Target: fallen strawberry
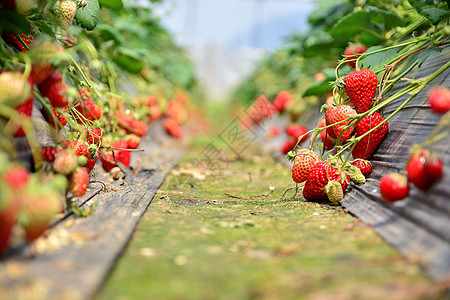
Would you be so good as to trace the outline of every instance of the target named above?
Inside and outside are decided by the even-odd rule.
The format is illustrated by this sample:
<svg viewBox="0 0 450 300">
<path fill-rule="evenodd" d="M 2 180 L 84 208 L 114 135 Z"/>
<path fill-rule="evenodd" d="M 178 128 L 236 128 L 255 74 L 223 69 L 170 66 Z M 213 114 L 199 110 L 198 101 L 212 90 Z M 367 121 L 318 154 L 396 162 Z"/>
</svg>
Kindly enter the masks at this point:
<svg viewBox="0 0 450 300">
<path fill-rule="evenodd" d="M 394 202 L 402 199 L 406 197 L 409 192 L 409 188 L 408 184 L 407 179 L 404 175 L 397 173 L 390 172 L 382 177 L 380 181 L 380 193 L 383 199 L 388 202 Z"/>
<path fill-rule="evenodd" d="M 450 90 L 447 88 L 442 87 L 438 87 L 434 89 L 433 89 L 429 95 L 428 97 L 428 101 L 433 111 L 438 114 L 444 114 L 450 110 Z"/>
<path fill-rule="evenodd" d="M 63 151 L 62 151 L 57 154 L 53 163 L 53 168 L 55 172 L 60 174 L 67 175 L 68 175 L 76 168 L 77 164 L 77 160 L 76 156 L 74 152 L 70 150 L 65 150 Z"/>
<path fill-rule="evenodd" d="M 69 178 L 69 190 L 72 194 L 72 195 L 76 197 L 80 197 L 84 195 L 86 193 L 89 182 L 89 174 L 87 170 L 83 168 L 77 168 L 76 170 L 72 172 Z"/>
</svg>

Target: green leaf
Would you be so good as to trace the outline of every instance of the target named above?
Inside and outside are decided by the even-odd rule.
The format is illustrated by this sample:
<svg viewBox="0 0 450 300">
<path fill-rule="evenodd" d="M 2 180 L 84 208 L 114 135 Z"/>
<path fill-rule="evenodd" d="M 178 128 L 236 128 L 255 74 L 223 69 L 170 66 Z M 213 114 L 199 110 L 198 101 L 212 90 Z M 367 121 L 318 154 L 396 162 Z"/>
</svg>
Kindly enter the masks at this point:
<svg viewBox="0 0 450 300">
<path fill-rule="evenodd" d="M 384 10 L 380 9 L 376 7 L 370 6 L 368 10 L 371 16 L 371 20 L 373 23 L 377 23 L 382 25 L 385 31 L 387 31 L 395 27 L 399 26 L 403 26 L 406 24 L 405 23 L 401 17 L 400 17 L 394 13 Z"/>
<path fill-rule="evenodd" d="M 123 8 L 123 5 L 122 0 L 99 0 L 99 1 L 101 5 L 115 10 L 119 10 Z"/>
<path fill-rule="evenodd" d="M 448 11 L 437 8 L 427 8 L 429 9 L 424 9 L 422 12 L 422 14 L 430 20 L 433 25 L 436 25 L 450 17 L 450 12 Z"/>
<path fill-rule="evenodd" d="M 428 7 L 429 6 L 434 5 L 434 1 L 432 0 L 408 0 L 408 1 L 412 7 L 413 7 L 420 13 L 421 13 L 424 7 Z"/>
<path fill-rule="evenodd" d="M 355 12 L 351 13 L 345 16 L 341 19 L 333 26 L 331 30 L 331 34 L 334 38 L 347 41 L 349 40 L 361 32 L 369 30 L 373 30 L 373 26 L 370 20 L 370 16 L 368 12 L 362 10 Z"/>
<path fill-rule="evenodd" d="M 55 34 L 53 30 L 49 24 L 46 21 L 42 20 L 34 20 L 36 21 L 32 21 L 32 24 L 40 29 L 42 32 L 43 33 L 54 38 L 55 36 Z"/>
<path fill-rule="evenodd" d="M 327 91 L 331 91 L 331 89 L 332 89 L 328 80 L 326 78 L 326 80 L 315 82 L 309 86 L 305 92 L 304 91 L 303 97 L 311 96 L 316 95 L 322 95 L 326 93 Z"/>
<path fill-rule="evenodd" d="M 76 23 L 80 25 L 81 27 L 86 29 L 88 30 L 92 30 L 96 27 L 99 17 L 99 5 L 98 0 L 86 0 L 87 4 L 85 7 L 82 7 L 78 8 L 75 17 Z"/>
<path fill-rule="evenodd" d="M 374 71 L 377 71 L 383 68 L 385 63 L 386 64 L 390 62 L 389 61 L 395 57 L 397 53 L 398 52 L 394 49 L 389 49 L 384 51 L 372 54 L 364 58 L 359 61 L 359 67 L 369 68 Z M 367 53 L 378 50 L 383 49 L 383 47 L 381 46 L 375 46 L 367 49 L 366 52 Z"/>
<path fill-rule="evenodd" d="M 420 52 L 418 56 L 418 62 L 419 66 L 425 62 L 429 56 L 430 56 L 435 53 L 441 52 L 443 49 L 444 48 L 436 47 L 430 47 L 426 49 L 425 50 Z"/>
<path fill-rule="evenodd" d="M 114 58 L 114 61 L 122 68 L 132 73 L 138 73 L 141 71 L 145 64 L 140 55 L 131 49 L 123 47 L 121 47 L 117 49 L 117 54 Z"/>
<path fill-rule="evenodd" d="M 104 23 L 101 23 L 97 25 L 96 30 L 97 31 L 101 34 L 103 41 L 106 41 L 113 40 L 116 44 L 121 45 L 124 43 L 123 37 L 121 35 L 118 30 L 114 28 L 114 27 Z"/>
<path fill-rule="evenodd" d="M 3 30 L 14 33 L 19 33 L 30 34 L 31 30 L 29 23 L 25 17 L 15 12 L 16 11 L 6 10 L 0 9 L 0 27 L 3 32 Z"/>
</svg>

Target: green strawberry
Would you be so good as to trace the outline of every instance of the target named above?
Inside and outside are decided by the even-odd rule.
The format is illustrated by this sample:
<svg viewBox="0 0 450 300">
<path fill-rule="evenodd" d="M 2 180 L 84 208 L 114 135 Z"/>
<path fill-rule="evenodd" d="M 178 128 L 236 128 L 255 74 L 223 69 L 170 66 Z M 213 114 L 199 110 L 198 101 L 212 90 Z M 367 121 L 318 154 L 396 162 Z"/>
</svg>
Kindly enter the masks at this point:
<svg viewBox="0 0 450 300">
<path fill-rule="evenodd" d="M 0 74 L 0 103 L 4 103 L 10 106 L 15 107 L 27 101 L 30 96 L 31 90 L 28 81 L 23 77 L 21 72 L 15 71 L 5 71 Z"/>
<path fill-rule="evenodd" d="M 66 30 L 72 25 L 77 9 L 77 4 L 74 2 L 70 0 L 59 0 L 54 4 L 53 8 L 56 18 L 57 23 L 62 29 Z"/>
<path fill-rule="evenodd" d="M 329 181 L 325 187 L 325 192 L 328 197 L 329 201 L 333 203 L 337 203 L 343 200 L 344 194 L 342 185 L 337 181 Z"/>
</svg>

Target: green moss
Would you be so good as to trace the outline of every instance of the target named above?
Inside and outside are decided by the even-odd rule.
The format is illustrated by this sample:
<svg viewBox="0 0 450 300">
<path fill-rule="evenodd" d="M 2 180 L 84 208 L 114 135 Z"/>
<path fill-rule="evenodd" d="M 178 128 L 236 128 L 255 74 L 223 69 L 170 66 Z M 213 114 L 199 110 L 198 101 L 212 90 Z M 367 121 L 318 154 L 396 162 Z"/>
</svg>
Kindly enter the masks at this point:
<svg viewBox="0 0 450 300">
<path fill-rule="evenodd" d="M 280 199 L 286 189 L 293 187 L 288 170 L 269 158 L 261 155 L 254 149 L 250 149 L 243 155 L 244 159 L 233 161 L 224 169 L 201 172 L 193 160 L 202 149 L 193 146 L 175 171 L 205 175 L 205 180 L 196 179 L 190 175 L 169 175 L 138 227 L 134 237 L 127 250 L 116 266 L 97 299 L 338 299 L 427 299 L 438 298 L 435 293 L 437 289 L 422 274 L 418 266 L 406 261 L 371 229 L 347 213 L 339 206 L 306 202 L 298 196 L 294 199 Z M 273 192 L 269 193 L 270 186 L 274 187 Z"/>
</svg>

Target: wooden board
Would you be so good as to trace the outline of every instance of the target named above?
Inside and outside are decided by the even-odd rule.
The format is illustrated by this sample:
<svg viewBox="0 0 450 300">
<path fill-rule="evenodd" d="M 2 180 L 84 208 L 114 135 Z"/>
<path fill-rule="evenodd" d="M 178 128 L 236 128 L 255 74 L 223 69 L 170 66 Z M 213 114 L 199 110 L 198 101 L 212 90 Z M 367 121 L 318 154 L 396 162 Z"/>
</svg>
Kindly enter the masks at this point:
<svg viewBox="0 0 450 300">
<path fill-rule="evenodd" d="M 0 260 L 0 299 L 91 299 L 98 290 L 113 265 L 127 245 L 139 220 L 151 202 L 157 190 L 170 170 L 179 160 L 183 151 L 182 145 L 166 137 L 159 123 L 150 127 L 149 135 L 141 142 L 141 147 L 145 149 L 146 153 L 134 153 L 132 165 L 135 167 L 124 180 L 112 181 L 98 164 L 96 168 L 96 179 L 105 183 L 106 189 L 100 183 L 90 184 L 90 191 L 78 201 L 84 208 L 95 203 L 97 206 L 92 216 L 85 218 L 75 218 L 73 214 L 67 216 L 53 227 L 48 237 L 40 240 L 32 247 L 19 247 Z M 38 255 L 33 257 L 33 252 Z"/>
</svg>

